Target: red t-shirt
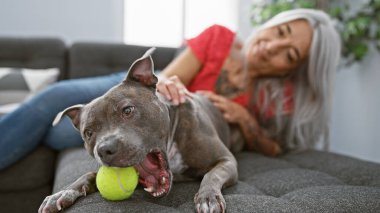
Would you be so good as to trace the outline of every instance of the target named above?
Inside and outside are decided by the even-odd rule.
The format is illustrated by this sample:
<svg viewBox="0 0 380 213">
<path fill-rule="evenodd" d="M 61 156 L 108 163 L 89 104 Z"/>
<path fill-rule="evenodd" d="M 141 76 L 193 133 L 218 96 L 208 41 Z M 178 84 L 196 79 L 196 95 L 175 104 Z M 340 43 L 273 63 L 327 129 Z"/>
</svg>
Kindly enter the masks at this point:
<svg viewBox="0 0 380 213">
<path fill-rule="evenodd" d="M 191 49 L 195 55 L 202 64 L 202 68 L 190 83 L 187 87 L 189 91 L 194 92 L 198 90 L 202 90 L 215 91 L 215 85 L 220 74 L 223 64 L 229 53 L 235 37 L 235 33 L 225 27 L 218 25 L 213 25 L 202 32 L 201 34 L 194 38 L 187 40 L 187 44 Z M 236 102 L 246 107 L 248 106 L 249 96 L 245 94 L 232 99 Z"/>
<path fill-rule="evenodd" d="M 235 33 L 227 28 L 219 25 L 213 25 L 205 30 L 200 34 L 197 37 L 187 40 L 187 44 L 200 62 L 202 63 L 201 69 L 187 87 L 189 91 L 194 92 L 198 90 L 206 90 L 215 92 L 215 85 L 220 74 L 224 62 L 227 57 L 228 56 L 235 38 Z M 247 108 L 249 104 L 250 94 L 246 93 L 236 97 L 231 100 Z M 285 104 L 284 111 L 289 111 L 291 102 Z M 272 109 L 267 111 L 265 116 L 273 117 Z M 257 112 L 259 106 L 255 106 L 252 110 Z M 287 91 L 284 93 L 288 93 L 292 91 Z"/>
</svg>

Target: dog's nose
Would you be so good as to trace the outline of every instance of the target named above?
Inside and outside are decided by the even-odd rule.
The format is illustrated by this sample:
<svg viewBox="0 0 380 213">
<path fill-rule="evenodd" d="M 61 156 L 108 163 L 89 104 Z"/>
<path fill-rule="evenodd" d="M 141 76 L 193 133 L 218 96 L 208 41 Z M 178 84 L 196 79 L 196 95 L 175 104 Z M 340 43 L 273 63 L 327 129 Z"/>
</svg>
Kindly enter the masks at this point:
<svg viewBox="0 0 380 213">
<path fill-rule="evenodd" d="M 104 163 L 108 163 L 112 161 L 112 159 L 116 156 L 118 148 L 116 142 L 103 142 L 98 146 L 97 151 L 98 155 L 100 158 Z"/>
</svg>

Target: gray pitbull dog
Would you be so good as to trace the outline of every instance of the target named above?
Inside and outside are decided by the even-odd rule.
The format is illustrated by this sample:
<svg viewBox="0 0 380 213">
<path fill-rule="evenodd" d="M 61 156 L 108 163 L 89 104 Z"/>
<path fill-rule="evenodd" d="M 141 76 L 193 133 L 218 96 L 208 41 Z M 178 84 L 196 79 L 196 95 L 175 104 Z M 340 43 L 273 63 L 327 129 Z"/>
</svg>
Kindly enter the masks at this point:
<svg viewBox="0 0 380 213">
<path fill-rule="evenodd" d="M 54 122 L 57 123 L 64 115 L 68 115 L 72 120 L 73 125 L 80 131 L 86 149 L 100 164 L 115 167 L 126 167 L 133 166 L 138 170 L 140 183 L 148 193 L 155 197 L 162 197 L 168 194 L 172 186 L 173 179 L 181 181 L 185 178 L 197 179 L 202 178 L 199 190 L 194 197 L 196 212 L 225 212 L 226 204 L 221 192 L 222 188 L 235 184 L 238 177 L 237 162 L 230 150 L 231 146 L 231 130 L 219 111 L 207 98 L 197 94 L 188 93 L 186 102 L 178 106 L 174 106 L 156 91 L 157 78 L 153 72 L 153 63 L 150 49 L 144 56 L 133 63 L 126 78 L 119 84 L 112 88 L 102 96 L 85 105 L 76 105 L 68 108 L 58 114 Z M 57 212 L 72 205 L 77 198 L 97 191 L 95 180 L 97 172 L 91 172 L 82 176 L 66 188 L 45 198 L 38 212 Z"/>
</svg>

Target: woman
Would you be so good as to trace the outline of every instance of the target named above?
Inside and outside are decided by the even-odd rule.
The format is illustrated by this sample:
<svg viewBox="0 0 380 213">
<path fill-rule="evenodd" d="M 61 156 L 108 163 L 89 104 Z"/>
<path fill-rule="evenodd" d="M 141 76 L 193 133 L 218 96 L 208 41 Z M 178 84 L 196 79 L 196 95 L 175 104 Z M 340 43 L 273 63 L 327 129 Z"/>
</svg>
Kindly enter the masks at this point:
<svg viewBox="0 0 380 213">
<path fill-rule="evenodd" d="M 186 87 L 193 91 L 205 89 L 202 93 L 208 96 L 223 113 L 226 120 L 239 126 L 247 142 L 248 148 L 255 149 L 265 154 L 274 155 L 281 153 L 281 149 L 289 150 L 313 148 L 319 140 L 327 148 L 331 100 L 332 83 L 339 57 L 340 45 L 339 37 L 333 27 L 331 20 L 323 12 L 305 9 L 299 9 L 282 13 L 276 16 L 254 32 L 244 45 L 234 38 L 234 34 L 227 29 L 215 26 L 208 29 L 195 39 L 189 40 L 187 50 L 164 70 L 157 86 L 159 91 L 164 94 L 175 103 L 183 101 Z M 247 96 L 252 98 L 248 104 Z M 256 123 L 257 118 L 261 127 Z M 212 52 L 217 52 L 218 56 Z"/>
<path fill-rule="evenodd" d="M 157 89 L 176 105 L 185 101 L 185 90 L 200 91 L 207 96 L 223 113 L 226 120 L 239 126 L 250 149 L 255 149 L 265 154 L 274 155 L 281 153 L 282 149 L 289 150 L 311 148 L 319 139 L 325 140 L 328 136 L 328 124 L 330 108 L 332 82 L 340 51 L 340 40 L 329 18 L 325 13 L 314 10 L 298 9 L 279 14 L 254 32 L 244 44 L 237 40 L 233 32 L 221 26 L 210 27 L 197 37 L 188 41 L 188 46 L 161 74 Z M 41 93 L 14 112 L 1 118 L 0 123 L 1 136 L 0 141 L 0 169 L 7 167 L 35 148 L 40 141 L 55 149 L 59 149 L 82 144 L 81 136 L 72 128 L 68 119 L 51 129 L 51 123 L 57 113 L 70 105 L 87 102 L 102 94 L 124 78 L 125 72 L 108 76 L 59 82 Z"/>
</svg>

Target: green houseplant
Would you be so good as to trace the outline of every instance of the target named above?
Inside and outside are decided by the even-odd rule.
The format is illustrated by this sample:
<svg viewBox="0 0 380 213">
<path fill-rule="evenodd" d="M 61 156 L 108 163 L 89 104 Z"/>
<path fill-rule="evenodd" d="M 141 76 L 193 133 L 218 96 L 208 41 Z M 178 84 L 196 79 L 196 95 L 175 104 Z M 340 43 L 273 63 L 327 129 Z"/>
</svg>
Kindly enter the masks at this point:
<svg viewBox="0 0 380 213">
<path fill-rule="evenodd" d="M 346 12 L 350 10 L 351 6 L 347 1 L 331 0 L 333 1 L 321 0 L 263 0 L 252 4 L 251 17 L 252 24 L 255 26 L 259 25 L 280 12 L 295 8 L 314 8 L 323 10 L 338 21 L 336 26 L 342 38 L 342 54 L 348 64 L 357 61 L 361 61 L 366 55 L 368 53 L 369 45 L 374 44 L 379 52 L 380 50 L 380 0 L 370 0 L 362 5 L 357 11 L 352 14 Z"/>
</svg>

